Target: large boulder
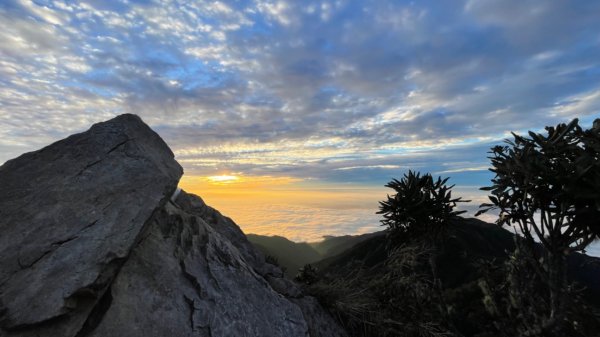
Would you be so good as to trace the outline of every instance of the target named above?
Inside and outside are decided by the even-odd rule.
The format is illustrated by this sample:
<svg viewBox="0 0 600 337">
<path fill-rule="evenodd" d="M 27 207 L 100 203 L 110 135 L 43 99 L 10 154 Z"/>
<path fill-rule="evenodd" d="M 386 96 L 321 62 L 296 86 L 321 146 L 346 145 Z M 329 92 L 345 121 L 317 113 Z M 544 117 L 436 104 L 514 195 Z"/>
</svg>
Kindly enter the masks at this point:
<svg viewBox="0 0 600 337">
<path fill-rule="evenodd" d="M 301 289 L 282 277 L 281 269 L 265 262 L 264 256 L 252 246 L 235 223 L 204 203 L 201 198 L 176 189 L 182 170 L 167 145 L 135 115 L 122 115 L 112 120 L 94 125 L 91 129 L 5 163 L 0 170 L 0 336 L 47 336 L 51 337 L 118 336 L 345 336 L 344 332 L 314 298 L 303 295 Z"/>
<path fill-rule="evenodd" d="M 67 336 L 75 335 L 101 297 L 139 237 L 147 220 L 173 195 L 183 171 L 171 151 L 158 135 L 134 115 L 122 115 L 112 120 L 94 125 L 86 132 L 74 135 L 37 151 L 25 154 L 4 164 L 0 170 L 0 327 L 18 334 L 30 330 L 49 329 L 48 334 Z"/>
</svg>

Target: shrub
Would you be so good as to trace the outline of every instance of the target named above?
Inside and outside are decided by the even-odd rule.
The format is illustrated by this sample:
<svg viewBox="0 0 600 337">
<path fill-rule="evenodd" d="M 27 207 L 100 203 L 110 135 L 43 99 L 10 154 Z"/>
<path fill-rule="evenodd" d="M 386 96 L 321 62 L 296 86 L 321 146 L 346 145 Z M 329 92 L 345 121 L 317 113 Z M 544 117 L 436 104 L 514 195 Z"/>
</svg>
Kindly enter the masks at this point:
<svg viewBox="0 0 600 337">
<path fill-rule="evenodd" d="M 430 290 L 435 293 L 443 320 L 448 324 L 451 329 L 455 331 L 444 296 L 442 284 L 439 274 L 437 263 L 438 256 L 441 251 L 440 244 L 448 226 L 453 219 L 466 211 L 455 211 L 454 209 L 459 202 L 469 202 L 460 198 L 452 198 L 451 191 L 454 185 L 448 186 L 446 184 L 449 178 L 443 179 L 439 177 L 435 181 L 430 174 L 421 175 L 420 173 L 410 170 L 401 180 L 394 179 L 385 186 L 393 189 L 396 193 L 392 196 L 388 195 L 386 201 L 380 202 L 380 209 L 378 214 L 383 214 L 382 224 L 387 226 L 389 230 L 388 247 L 400 247 L 409 242 L 420 244 L 423 250 L 429 250 L 428 257 L 428 263 L 431 271 Z"/>
<path fill-rule="evenodd" d="M 534 247 L 537 239 L 544 249 L 540 262 L 532 268 L 547 285 L 550 299 L 550 311 L 545 323 L 547 331 L 560 329 L 569 299 L 566 295 L 567 284 L 565 256 L 571 252 L 584 250 L 598 235 L 600 224 L 600 120 L 596 120 L 594 127 L 589 130 L 583 130 L 576 119 L 568 124 L 560 124 L 555 127 L 546 127 L 546 134 L 529 132 L 529 138 L 512 133 L 515 140 L 505 140 L 506 146 L 496 146 L 491 149 L 491 161 L 495 175 L 492 186 L 481 188 L 492 193 L 489 197 L 491 203 L 481 205 L 481 209 L 477 215 L 495 209 L 501 211 L 496 224 L 515 226 L 523 234 L 525 241 L 530 247 Z"/>
<path fill-rule="evenodd" d="M 309 285 L 314 283 L 319 280 L 318 273 L 318 269 L 309 264 L 306 264 L 306 265 L 300 268 L 297 275 L 296 275 L 294 279 L 295 281 Z"/>
<path fill-rule="evenodd" d="M 279 267 L 280 265 L 278 259 L 278 258 L 272 255 L 267 255 L 265 258 L 265 262 Z"/>
<path fill-rule="evenodd" d="M 357 261 L 348 265 L 344 271 L 333 278 L 326 277 L 308 287 L 310 294 L 316 296 L 319 300 L 348 332 L 350 336 L 362 337 L 369 336 L 387 337 L 398 336 L 454 336 L 451 330 L 451 323 L 446 320 L 443 307 L 439 305 L 440 300 L 428 273 L 428 259 L 431 251 L 422 244 L 414 243 L 393 248 L 389 253 L 389 257 L 374 270 Z"/>
<path fill-rule="evenodd" d="M 428 237 L 435 241 L 443 231 L 449 220 L 466 211 L 453 211 L 458 202 L 466 202 L 459 198 L 452 198 L 451 193 L 452 186 L 445 185 L 449 178 L 434 180 L 430 174 L 421 175 L 410 170 L 401 180 L 394 179 L 385 186 L 393 189 L 397 193 L 387 196 L 387 200 L 380 202 L 380 209 L 378 214 L 383 214 L 382 224 L 388 227 L 393 236 L 403 238 L 409 237 L 416 238 Z"/>
<path fill-rule="evenodd" d="M 565 308 L 563 323 L 559 327 L 548 319 L 548 313 L 551 306 L 550 299 L 547 294 L 547 281 L 531 270 L 539 267 L 539 261 L 533 248 L 521 237 L 515 236 L 515 249 L 501 266 L 494 267 L 489 264 L 481 268 L 485 276 L 479 280 L 479 286 L 484 296 L 483 302 L 487 311 L 494 320 L 495 334 L 502 336 L 596 336 L 600 328 L 600 322 L 597 309 L 585 302 L 583 289 L 570 284 L 564 291 L 568 296 L 570 305 Z"/>
</svg>

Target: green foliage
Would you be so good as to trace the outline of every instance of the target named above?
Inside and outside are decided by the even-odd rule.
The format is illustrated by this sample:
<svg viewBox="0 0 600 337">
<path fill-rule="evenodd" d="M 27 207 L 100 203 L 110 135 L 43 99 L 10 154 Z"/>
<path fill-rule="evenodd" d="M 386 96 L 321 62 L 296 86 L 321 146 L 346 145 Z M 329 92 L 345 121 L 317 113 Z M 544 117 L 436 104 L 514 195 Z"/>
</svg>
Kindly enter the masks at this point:
<svg viewBox="0 0 600 337">
<path fill-rule="evenodd" d="M 435 181 L 430 174 L 422 175 L 411 170 L 400 180 L 394 179 L 385 186 L 394 189 L 395 195 L 387 195 L 387 200 L 380 202 L 380 209 L 378 213 L 383 215 L 382 224 L 388 227 L 389 231 L 388 247 L 398 247 L 409 243 L 421 246 L 421 251 L 429 251 L 427 262 L 429 272 L 422 274 L 411 272 L 401 268 L 403 277 L 399 280 L 412 280 L 408 283 L 391 283 L 396 287 L 386 290 L 394 292 L 412 305 L 411 311 L 405 314 L 416 313 L 418 317 L 424 318 L 425 313 L 435 313 L 437 320 L 427 319 L 425 323 L 430 324 L 436 321 L 435 326 L 440 322 L 444 322 L 447 331 L 442 333 L 455 330 L 444 295 L 442 283 L 439 277 L 438 264 L 437 260 L 443 249 L 442 240 L 451 221 L 466 211 L 455 211 L 456 203 L 465 202 L 460 198 L 452 198 L 451 192 L 452 186 L 446 186 L 448 178 L 443 179 L 439 177 Z M 412 286 L 419 284 L 427 284 L 427 291 L 419 294 L 412 292 L 420 288 L 401 287 L 403 284 L 408 285 L 412 282 Z M 427 311 L 420 310 L 423 301 L 429 303 Z M 391 250 L 391 256 L 398 254 Z M 438 310 L 431 310 L 433 305 Z M 396 272 L 392 271 L 391 276 Z M 407 326 L 402 327 L 406 330 Z"/>
<path fill-rule="evenodd" d="M 517 226 L 527 239 L 532 240 L 537 237 L 546 249 L 554 253 L 582 250 L 599 234 L 600 220 L 600 120 L 596 120 L 594 129 L 583 131 L 576 119 L 568 124 L 560 124 L 555 127 L 546 127 L 547 135 L 530 132 L 528 138 L 513 133 L 514 140 L 506 140 L 507 146 L 496 146 L 491 149 L 492 170 L 496 175 L 492 181 L 493 185 L 481 189 L 491 192 L 490 203 L 481 205 L 481 209 L 478 214 L 494 209 L 500 210 L 499 225 L 510 225 Z M 535 218 L 539 212 L 540 219 Z"/>
<path fill-rule="evenodd" d="M 321 302 L 346 329 L 351 336 L 454 336 L 449 323 L 446 319 L 435 286 L 431 281 L 428 262 L 432 251 L 423 244 L 415 243 L 394 248 L 384 263 L 376 271 L 359 265 L 353 265 L 348 273 L 342 277 L 321 280 L 309 287 L 310 293 L 318 298 Z"/>
<path fill-rule="evenodd" d="M 451 222 L 448 226 L 441 251 L 425 240 L 414 240 L 390 247 L 385 236 L 375 236 L 343 253 L 324 265 L 320 263 L 320 280 L 306 287 L 340 322 L 352 336 L 448 336 L 507 337 L 546 334 L 546 336 L 596 336 L 600 328 L 596 303 L 598 289 L 593 280 L 597 274 L 597 259 L 578 255 L 570 258 L 571 278 L 594 289 L 583 293 L 576 287 L 568 286 L 566 293 L 570 302 L 564 317 L 565 327 L 560 331 L 546 324 L 551 308 L 547 282 L 534 270 L 543 254 L 541 249 L 528 245 L 522 237 L 515 252 L 515 236 L 506 230 L 479 220 L 462 218 Z M 439 278 L 444 286 L 436 284 L 432 274 L 431 261 L 437 255 Z"/>
<path fill-rule="evenodd" d="M 516 249 L 510 254 L 508 259 L 501 266 L 481 266 L 485 276 L 478 283 L 484 296 L 483 301 L 487 311 L 492 316 L 497 335 L 506 336 L 538 336 L 543 337 L 557 336 L 595 336 L 600 329 L 600 322 L 597 309 L 590 306 L 586 303 L 582 295 L 581 289 L 571 285 L 564 289 L 569 304 L 565 309 L 561 325 L 548 318 L 552 311 L 551 300 L 547 295 L 548 279 L 538 276 L 541 274 L 531 271 L 539 267 L 539 255 L 523 238 L 515 237 L 515 243 Z"/>
<path fill-rule="evenodd" d="M 520 278 L 521 286 L 512 288 L 534 287 L 540 298 L 547 298 L 550 302 L 538 310 L 535 303 L 520 303 L 521 312 L 536 312 L 527 319 L 538 328 L 529 331 L 542 331 L 546 334 L 560 334 L 570 327 L 565 322 L 565 318 L 572 309 L 573 302 L 568 291 L 570 285 L 566 275 L 566 254 L 583 250 L 600 234 L 600 120 L 595 121 L 593 129 L 583 130 L 576 119 L 568 124 L 560 124 L 555 127 L 546 127 L 546 135 L 529 131 L 529 138 L 512 133 L 515 140 L 506 140 L 506 146 L 496 146 L 491 149 L 492 172 L 496 174 L 492 181 L 493 185 L 482 189 L 490 192 L 490 203 L 481 205 L 480 214 L 497 208 L 500 212 L 497 224 L 516 226 L 525 237 L 524 246 L 515 253 L 522 253 L 525 249 L 534 252 L 538 239 L 544 249 L 539 257 L 525 259 L 524 255 L 513 255 L 514 263 L 509 276 L 518 271 L 519 263 L 526 264 L 527 273 L 535 275 L 532 279 Z M 522 301 L 527 293 L 513 293 L 509 293 L 512 302 Z"/>
<path fill-rule="evenodd" d="M 452 198 L 451 193 L 452 186 L 446 186 L 447 178 L 434 180 L 430 174 L 421 175 L 410 170 L 401 180 L 394 179 L 385 186 L 393 189 L 397 193 L 387 196 L 387 200 L 380 202 L 380 209 L 377 213 L 383 215 L 382 225 L 387 226 L 395 237 L 429 237 L 435 240 L 440 234 L 451 219 L 465 211 L 453 211 L 458 202 L 466 202 L 459 198 Z"/>
<path fill-rule="evenodd" d="M 319 280 L 318 273 L 318 269 L 310 264 L 305 265 L 299 269 L 298 273 L 295 277 L 294 280 L 300 283 L 303 283 L 309 285 L 314 283 Z"/>
<path fill-rule="evenodd" d="M 267 255 L 265 258 L 265 262 L 276 266 L 280 266 L 277 258 L 271 255 Z"/>
</svg>

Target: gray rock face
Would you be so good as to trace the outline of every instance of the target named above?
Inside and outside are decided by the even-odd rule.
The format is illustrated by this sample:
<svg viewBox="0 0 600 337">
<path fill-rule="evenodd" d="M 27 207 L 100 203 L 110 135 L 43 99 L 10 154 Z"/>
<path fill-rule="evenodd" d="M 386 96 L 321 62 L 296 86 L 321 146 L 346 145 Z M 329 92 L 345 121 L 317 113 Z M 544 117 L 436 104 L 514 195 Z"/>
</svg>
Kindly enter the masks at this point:
<svg viewBox="0 0 600 337">
<path fill-rule="evenodd" d="M 243 233 L 233 221 L 205 204 L 199 197 L 182 192 L 171 198 L 182 172 L 165 143 L 136 116 L 124 115 L 107 122 L 95 125 L 89 130 L 8 162 L 0 168 L 0 336 L 100 337 L 105 336 L 149 337 L 156 336 L 346 336 L 344 332 L 314 298 L 308 297 L 292 282 L 283 278 L 279 268 L 265 262 L 264 256 L 250 244 Z"/>
<path fill-rule="evenodd" d="M 5 163 L 0 170 L 0 327 L 18 335 L 27 335 L 28 331 L 48 331 L 43 335 L 74 336 L 83 324 L 134 245 L 145 224 L 155 210 L 161 207 L 175 190 L 182 171 L 169 148 L 158 135 L 134 115 L 122 115 L 110 121 L 94 125 L 86 132 L 74 135 L 35 152 L 28 153 Z"/>
<path fill-rule="evenodd" d="M 303 296 L 300 289 L 290 281 L 284 278 L 279 268 L 265 262 L 263 256 L 251 245 L 237 225 L 231 220 L 205 204 L 200 197 L 182 191 L 177 198 L 154 214 L 141 241 L 133 250 L 103 300 L 109 305 L 100 319 L 91 319 L 99 324 L 88 327 L 90 337 L 115 336 L 270 336 L 346 336 L 344 332 L 314 298 Z"/>
<path fill-rule="evenodd" d="M 91 336 L 165 336 L 307 336 L 308 328 L 300 309 L 273 290 L 261 275 L 257 274 L 240 249 L 225 235 L 216 230 L 217 222 L 209 223 L 189 210 L 183 209 L 179 204 L 168 204 L 154 217 L 142 242 L 136 247 L 111 286 L 112 302 L 101 323 L 96 327 Z M 178 199 L 185 201 L 193 196 L 182 193 Z M 131 324 L 131 322 L 143 322 L 143 324 Z"/>
</svg>

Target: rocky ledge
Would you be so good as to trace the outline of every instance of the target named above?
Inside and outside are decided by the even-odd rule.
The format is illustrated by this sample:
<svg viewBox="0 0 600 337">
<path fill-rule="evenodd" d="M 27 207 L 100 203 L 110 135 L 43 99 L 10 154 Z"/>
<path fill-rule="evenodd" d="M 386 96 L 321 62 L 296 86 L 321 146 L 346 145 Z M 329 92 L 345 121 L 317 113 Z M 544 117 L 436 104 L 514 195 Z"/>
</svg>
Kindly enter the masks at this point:
<svg viewBox="0 0 600 337">
<path fill-rule="evenodd" d="M 34 152 L 25 154 L 0 166 L 0 336 L 55 336 L 66 337 L 99 336 L 345 336 L 344 332 L 314 298 L 306 296 L 291 282 L 283 278 L 279 268 L 265 262 L 264 256 L 252 246 L 235 223 L 204 203 L 200 197 L 176 189 L 183 172 L 167 145 L 136 115 L 122 115 Z"/>
</svg>

